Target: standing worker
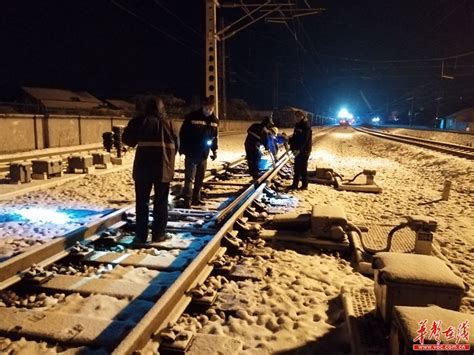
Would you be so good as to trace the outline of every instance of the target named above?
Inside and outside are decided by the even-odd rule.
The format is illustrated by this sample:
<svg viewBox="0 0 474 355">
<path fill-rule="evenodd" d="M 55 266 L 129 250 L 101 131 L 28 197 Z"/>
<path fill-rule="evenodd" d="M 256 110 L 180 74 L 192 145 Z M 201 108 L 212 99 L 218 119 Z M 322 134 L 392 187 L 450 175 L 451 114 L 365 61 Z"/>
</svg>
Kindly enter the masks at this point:
<svg viewBox="0 0 474 355">
<path fill-rule="evenodd" d="M 169 237 L 165 232 L 168 219 L 168 197 L 170 184 L 174 174 L 175 156 L 178 149 L 178 139 L 171 120 L 167 118 L 163 102 L 152 95 L 147 95 L 143 101 L 143 112 L 138 111 L 129 122 L 122 135 L 123 142 L 132 147 L 137 146 L 133 167 L 133 178 L 135 182 L 136 206 L 136 236 L 134 242 L 139 243 L 146 243 L 148 236 L 149 202 L 152 186 L 154 189 L 152 236 L 152 242 L 163 241 Z"/>
<path fill-rule="evenodd" d="M 248 133 L 245 142 L 245 150 L 250 174 L 254 180 L 258 179 L 260 175 L 259 170 L 260 172 L 259 166 L 262 155 L 260 148 L 262 146 L 271 153 L 273 160 L 276 153 L 273 149 L 273 139 L 270 130 L 274 125 L 273 121 L 271 116 L 267 116 L 262 122 L 253 124 L 248 128 L 247 133 Z"/>
<path fill-rule="evenodd" d="M 201 108 L 188 114 L 185 118 L 180 131 L 180 140 L 181 144 L 179 152 L 185 155 L 185 180 L 183 189 L 180 195 L 184 200 L 184 207 L 189 209 L 192 205 L 201 206 L 205 204 L 201 199 L 201 192 L 209 154 L 212 150 L 211 160 L 217 159 L 218 139 L 218 119 L 214 114 L 215 102 L 212 96 L 202 100 Z"/>
<path fill-rule="evenodd" d="M 290 189 L 298 189 L 300 178 L 302 182 L 301 190 L 306 190 L 308 187 L 308 162 L 312 147 L 312 131 L 306 115 L 301 111 L 297 111 L 295 114 L 297 121 L 295 125 L 293 136 L 289 140 L 291 150 L 295 156 L 294 167 L 294 174 L 293 183 Z"/>
</svg>

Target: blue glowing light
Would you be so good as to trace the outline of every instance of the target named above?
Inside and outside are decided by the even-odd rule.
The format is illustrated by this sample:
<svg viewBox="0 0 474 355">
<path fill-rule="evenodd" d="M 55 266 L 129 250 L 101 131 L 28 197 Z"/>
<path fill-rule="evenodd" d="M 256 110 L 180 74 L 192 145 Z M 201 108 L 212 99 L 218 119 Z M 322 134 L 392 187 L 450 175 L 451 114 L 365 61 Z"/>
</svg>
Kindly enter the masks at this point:
<svg viewBox="0 0 474 355">
<path fill-rule="evenodd" d="M 69 216 L 65 213 L 54 209 L 50 209 L 37 207 L 29 207 L 27 208 L 20 208 L 15 211 L 18 215 L 27 220 L 31 222 L 38 223 L 66 224 L 66 223 L 70 222 Z"/>
<path fill-rule="evenodd" d="M 267 170 L 271 168 L 272 166 L 272 162 L 270 160 L 266 159 L 261 159 L 259 163 L 259 170 Z"/>
<path fill-rule="evenodd" d="M 209 146 L 211 146 L 213 141 L 211 140 L 209 140 L 205 143 Z"/>
<path fill-rule="evenodd" d="M 52 206 L 16 206 L 0 214 L 0 223 L 17 222 L 26 222 L 40 224 L 44 224 L 48 223 L 55 224 L 79 223 L 99 217 L 112 211 L 113 210 L 100 210 L 78 209 L 60 208 Z"/>
</svg>

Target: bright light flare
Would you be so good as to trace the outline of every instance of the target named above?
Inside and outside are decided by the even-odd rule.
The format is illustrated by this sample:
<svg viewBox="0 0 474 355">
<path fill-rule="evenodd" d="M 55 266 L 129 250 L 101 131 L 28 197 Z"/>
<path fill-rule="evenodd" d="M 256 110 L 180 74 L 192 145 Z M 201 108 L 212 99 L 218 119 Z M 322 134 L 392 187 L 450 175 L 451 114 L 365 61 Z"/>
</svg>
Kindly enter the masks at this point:
<svg viewBox="0 0 474 355">
<path fill-rule="evenodd" d="M 379 123 L 380 122 L 380 118 L 378 117 L 373 117 L 372 120 L 373 123 Z"/>
<path fill-rule="evenodd" d="M 209 146 L 211 146 L 213 141 L 211 140 L 207 140 L 206 144 Z"/>
<path fill-rule="evenodd" d="M 30 222 L 39 223 L 65 224 L 71 221 L 69 216 L 65 212 L 60 212 L 54 209 L 43 208 L 37 207 L 27 207 L 23 208 L 19 208 L 14 212 Z"/>
<path fill-rule="evenodd" d="M 349 119 L 349 120 L 354 118 L 353 114 L 349 112 L 346 108 L 342 108 L 338 113 L 338 116 L 336 116 L 340 119 Z"/>
</svg>

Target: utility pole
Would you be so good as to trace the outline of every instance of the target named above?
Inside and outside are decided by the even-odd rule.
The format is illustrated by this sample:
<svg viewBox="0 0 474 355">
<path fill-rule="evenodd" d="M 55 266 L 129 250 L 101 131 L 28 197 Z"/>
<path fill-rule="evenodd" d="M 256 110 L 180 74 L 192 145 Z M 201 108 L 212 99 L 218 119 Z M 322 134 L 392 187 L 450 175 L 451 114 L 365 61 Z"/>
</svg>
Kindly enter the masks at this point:
<svg viewBox="0 0 474 355">
<path fill-rule="evenodd" d="M 205 0 L 205 63 L 206 67 L 205 72 L 205 96 L 214 96 L 215 102 L 216 116 L 220 107 L 225 111 L 225 104 L 220 106 L 218 84 L 218 70 L 217 63 L 224 59 L 218 59 L 217 41 L 223 42 L 251 25 L 271 15 L 271 21 L 279 23 L 283 23 L 288 26 L 287 21 L 295 20 L 300 17 L 319 14 L 325 10 L 321 8 L 312 8 L 306 3 L 307 8 L 299 9 L 296 3 L 289 2 L 273 3 L 272 0 L 263 0 L 259 3 L 244 3 L 244 1 L 229 3 L 219 3 L 218 0 Z M 224 8 L 241 8 L 245 13 L 245 15 L 228 25 L 217 31 L 216 27 L 217 17 L 217 7 Z M 225 64 L 223 64 L 223 69 L 222 74 L 225 75 Z M 225 47 L 223 47 L 222 56 L 225 56 Z M 225 95 L 225 88 L 223 88 L 222 94 Z"/>
<path fill-rule="evenodd" d="M 226 104 L 227 104 L 226 83 L 226 50 L 225 41 L 220 41 L 220 54 L 219 58 L 221 59 L 220 74 L 221 82 L 220 80 L 220 85 L 222 97 L 221 103 L 220 116 L 221 119 L 226 119 L 227 115 Z M 224 27 L 224 20 L 222 17 L 220 20 L 220 28 L 223 29 Z"/>
<path fill-rule="evenodd" d="M 217 46 L 216 23 L 216 10 L 217 0 L 206 0 L 205 7 L 206 16 L 205 21 L 206 21 L 205 50 L 205 63 L 206 67 L 205 96 L 208 97 L 214 97 L 215 101 L 215 112 L 217 117 L 219 109 L 218 84 L 217 59 Z"/>
</svg>

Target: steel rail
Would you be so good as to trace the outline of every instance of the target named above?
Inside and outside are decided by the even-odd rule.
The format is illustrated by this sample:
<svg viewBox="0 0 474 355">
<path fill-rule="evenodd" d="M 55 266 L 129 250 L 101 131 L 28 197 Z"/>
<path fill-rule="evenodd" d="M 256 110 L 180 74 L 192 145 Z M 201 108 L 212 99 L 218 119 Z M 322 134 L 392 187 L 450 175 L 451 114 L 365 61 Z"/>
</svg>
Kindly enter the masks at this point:
<svg viewBox="0 0 474 355">
<path fill-rule="evenodd" d="M 384 128 L 389 129 L 400 128 L 413 130 L 418 131 L 440 132 L 443 133 L 452 133 L 462 135 L 474 135 L 474 132 L 468 131 L 462 131 L 446 129 L 434 128 L 426 128 L 418 126 L 399 125 L 395 126 L 387 125 L 378 125 L 376 126 L 369 126 L 371 127 Z"/>
<path fill-rule="evenodd" d="M 103 143 L 93 143 L 86 145 L 69 147 L 55 148 L 47 148 L 43 150 L 35 152 L 31 152 L 7 154 L 0 154 L 0 173 L 4 173 L 9 171 L 9 164 L 16 162 L 20 162 L 48 157 L 59 157 L 75 153 L 87 152 L 103 150 Z M 242 134 L 245 132 L 233 131 L 229 131 L 227 132 L 220 132 L 218 136 L 228 136 Z M 64 158 L 61 160 L 66 161 L 66 159 Z"/>
<path fill-rule="evenodd" d="M 170 322 L 178 319 L 180 315 L 192 300 L 190 292 L 200 281 L 206 279 L 212 270 L 210 264 L 217 254 L 222 250 L 221 243 L 222 238 L 233 228 L 234 224 L 244 213 L 253 200 L 263 192 L 267 182 L 272 180 L 290 160 L 289 154 L 284 153 L 274 168 L 268 171 L 246 189 L 214 219 L 216 225 L 223 224 L 212 239 L 178 278 L 174 283 L 113 351 L 112 354 L 120 355 L 125 354 L 133 354 L 144 346 L 154 334 L 160 333 Z M 317 134 L 313 139 L 313 144 L 317 138 L 324 134 Z"/>
<path fill-rule="evenodd" d="M 134 209 L 135 204 L 130 204 L 115 211 L 113 211 L 86 225 L 66 233 L 45 244 L 27 249 L 23 252 L 4 261 L 0 262 L 0 290 L 4 289 L 21 280 L 22 274 L 31 267 L 32 264 L 50 264 L 62 258 L 65 251 L 73 246 L 78 242 L 88 240 L 92 238 L 98 233 L 107 228 L 119 222 L 127 211 Z M 243 162 L 245 158 L 240 158 L 235 161 L 223 165 L 215 174 L 224 173 L 228 167 L 232 167 Z M 208 171 L 204 181 L 211 179 L 215 175 Z"/>
<path fill-rule="evenodd" d="M 227 206 L 222 210 L 215 216 L 214 221 L 215 225 L 221 225 L 224 220 L 244 201 L 253 193 L 254 193 L 259 186 L 267 181 L 270 181 L 289 160 L 289 156 L 285 152 L 285 155 L 279 160 L 274 169 L 266 171 L 254 184 L 252 184 Z"/>
<path fill-rule="evenodd" d="M 93 221 L 86 225 L 71 231 L 62 236 L 47 243 L 27 250 L 0 263 L 0 290 L 4 289 L 21 280 L 22 274 L 34 264 L 39 264 L 47 260 L 49 264 L 62 257 L 62 253 L 69 248 L 73 247 L 78 242 L 87 240 L 94 236 L 99 232 L 121 221 L 125 213 L 134 206 L 127 206 L 111 212 Z"/>
<path fill-rule="evenodd" d="M 222 220 L 223 224 L 217 233 L 178 278 L 175 282 L 118 345 L 114 350 L 114 354 L 128 354 L 140 348 L 155 334 L 164 328 L 173 317 L 178 317 L 191 301 L 190 290 L 200 282 L 205 280 L 213 269 L 208 263 L 218 254 L 222 254 L 226 250 L 219 244 L 228 231 L 232 229 L 235 222 L 266 186 L 266 182 L 274 178 L 282 167 L 289 161 L 289 156 L 286 154 L 273 169 L 265 173 L 256 183 L 252 185 L 237 199 L 241 202 L 235 204 L 225 215 L 229 217 L 226 221 Z M 65 256 L 67 249 L 75 245 L 79 241 L 97 238 L 97 233 L 122 221 L 124 214 L 133 206 L 127 206 L 121 209 L 106 215 L 51 242 L 39 247 L 34 247 L 30 250 L 11 258 L 0 264 L 0 287 L 7 287 L 21 280 L 22 274 L 34 263 L 48 265 Z M 235 162 L 230 165 L 238 164 Z"/>
<path fill-rule="evenodd" d="M 474 159 L 474 147 L 464 146 L 451 143 L 443 142 L 436 142 L 420 138 L 411 137 L 380 132 L 373 130 L 365 128 L 357 127 L 352 127 L 357 131 L 368 134 L 378 137 L 400 142 L 415 145 L 433 150 L 468 159 Z"/>
<path fill-rule="evenodd" d="M 120 355 L 125 354 L 131 354 L 140 349 L 148 342 L 152 335 L 159 332 L 165 328 L 173 316 L 177 318 L 191 301 L 191 297 L 189 291 L 197 285 L 199 280 L 205 278 L 203 272 L 221 249 L 221 241 L 228 231 L 233 229 L 234 223 L 244 212 L 253 201 L 265 188 L 266 184 L 263 182 L 257 187 L 253 187 L 253 193 L 247 194 L 245 199 L 233 214 L 222 226 L 216 234 L 205 247 L 157 302 L 114 350 L 112 354 Z M 208 269 L 209 273 L 212 269 Z"/>
<path fill-rule="evenodd" d="M 21 161 L 36 159 L 46 157 L 60 156 L 62 155 L 81 152 L 88 151 L 92 151 L 96 150 L 103 149 L 102 143 L 98 143 L 85 146 L 65 147 L 60 150 L 23 153 L 11 154 L 0 155 L 0 164 L 4 164 Z"/>
</svg>

